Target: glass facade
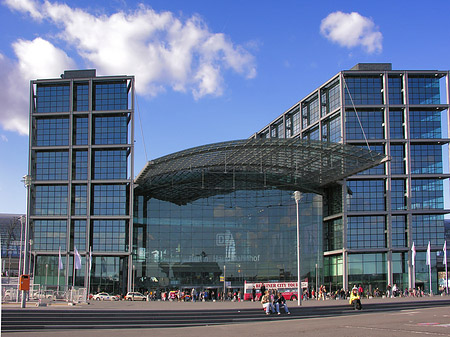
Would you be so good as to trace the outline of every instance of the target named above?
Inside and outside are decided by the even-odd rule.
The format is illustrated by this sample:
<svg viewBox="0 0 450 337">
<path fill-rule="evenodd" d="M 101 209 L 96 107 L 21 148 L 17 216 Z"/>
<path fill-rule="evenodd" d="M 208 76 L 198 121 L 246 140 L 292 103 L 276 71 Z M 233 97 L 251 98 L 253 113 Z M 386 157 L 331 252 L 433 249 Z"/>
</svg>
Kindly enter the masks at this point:
<svg viewBox="0 0 450 337">
<path fill-rule="evenodd" d="M 82 268 L 76 271 L 75 287 L 86 287 L 89 275 L 88 264 L 90 251 L 93 255 L 93 264 L 91 268 L 91 292 L 108 291 L 125 294 L 129 289 L 128 277 L 131 265 L 131 239 L 129 234 L 132 222 L 130 211 L 133 184 L 131 164 L 133 156 L 133 148 L 128 140 L 133 138 L 134 92 L 134 78 L 128 76 L 114 77 L 96 77 L 95 70 L 68 71 L 59 79 L 32 81 L 32 89 L 35 97 L 31 103 L 31 119 L 32 123 L 29 173 L 32 177 L 30 211 L 33 244 L 32 249 L 36 263 L 30 272 L 34 277 L 34 283 L 42 285 L 49 289 L 56 290 L 57 280 L 57 254 L 60 248 L 64 266 L 60 273 L 60 291 L 67 291 L 73 280 L 73 258 L 75 247 L 82 257 Z M 51 268 L 45 266 L 54 262 Z"/>
<path fill-rule="evenodd" d="M 429 241 L 432 246 L 432 269 L 434 273 L 440 270 L 435 263 L 436 250 L 442 249 L 444 230 L 443 219 L 447 212 L 444 208 L 445 203 L 444 182 L 449 173 L 445 158 L 449 101 L 444 101 L 449 91 L 445 78 L 449 73 L 445 71 L 394 71 L 390 65 L 360 64 L 353 69 L 341 72 L 295 105 L 302 108 L 302 122 L 295 134 L 305 139 L 316 139 L 314 126 L 311 126 L 311 116 L 319 123 L 322 141 L 347 143 L 361 147 L 370 146 L 371 150 L 389 155 L 390 161 L 346 179 L 345 184 L 328 188 L 324 193 L 323 208 L 323 238 L 324 258 L 323 281 L 336 291 L 342 287 L 349 289 L 355 284 L 362 284 L 365 288 L 385 290 L 387 285 L 396 283 L 402 289 L 414 286 L 411 256 L 410 252 L 413 241 L 420 255 L 425 251 Z M 426 266 L 421 265 L 416 272 L 417 286 L 430 290 L 426 280 Z M 311 104 L 318 96 L 321 116 L 311 115 Z M 437 285 L 433 282 L 433 291 L 437 292 Z M 418 252 L 418 263 L 423 263 Z M 391 264 L 390 274 L 386 267 Z M 328 116 L 333 111 L 333 117 Z"/>
<path fill-rule="evenodd" d="M 33 177 L 30 210 L 36 261 L 35 282 L 47 274 L 51 286 L 56 284 L 55 269 L 45 270 L 45 266 L 57 258 L 56 252 L 61 247 L 65 264 L 61 282 L 67 285 L 72 283 L 73 251 L 76 246 L 82 255 L 82 270 L 77 271 L 76 286 L 85 286 L 88 275 L 87 257 L 92 248 L 91 291 L 127 292 L 132 281 L 137 290 L 195 288 L 223 289 L 219 278 L 225 274 L 233 289 L 242 289 L 244 281 L 288 281 L 297 279 L 296 256 L 296 210 L 291 191 L 256 188 L 201 198 L 182 206 L 155 199 L 150 195 L 133 194 L 132 166 L 133 158 L 133 78 L 69 77 L 60 79 L 33 82 L 31 160 L 29 172 Z M 437 279 L 436 251 L 442 247 L 444 235 L 444 180 L 449 174 L 443 152 L 446 141 L 449 102 L 443 100 L 448 72 L 434 71 L 398 71 L 376 65 L 366 69 L 342 71 L 303 99 L 256 134 L 257 138 L 295 138 L 346 143 L 359 147 L 367 147 L 366 137 L 371 150 L 389 155 L 389 161 L 326 188 L 322 195 L 305 194 L 300 203 L 302 278 L 308 278 L 311 289 L 316 281 L 329 285 L 332 291 L 361 284 L 367 289 L 384 291 L 387 285 L 395 283 L 401 288 L 412 287 L 411 246 L 413 242 L 418 250 L 416 262 L 416 284 L 428 289 L 424 255 L 428 241 L 432 246 L 433 281 Z"/>
<path fill-rule="evenodd" d="M 274 190 L 262 190 L 258 191 L 237 191 L 230 194 L 200 199 L 184 206 L 179 206 L 144 196 L 135 195 L 135 214 L 133 240 L 133 251 L 137 271 L 136 280 L 140 289 L 206 287 L 221 292 L 223 287 L 219 277 L 224 275 L 224 265 L 226 269 L 226 279 L 231 282 L 231 288 L 243 288 L 243 281 L 259 281 L 278 280 L 293 281 L 297 279 L 296 230 L 296 206 L 291 192 Z M 322 243 L 321 226 L 321 197 L 311 194 L 304 194 L 300 211 L 303 220 L 301 225 L 302 277 L 313 277 L 316 263 L 322 265 L 320 255 Z"/>
</svg>

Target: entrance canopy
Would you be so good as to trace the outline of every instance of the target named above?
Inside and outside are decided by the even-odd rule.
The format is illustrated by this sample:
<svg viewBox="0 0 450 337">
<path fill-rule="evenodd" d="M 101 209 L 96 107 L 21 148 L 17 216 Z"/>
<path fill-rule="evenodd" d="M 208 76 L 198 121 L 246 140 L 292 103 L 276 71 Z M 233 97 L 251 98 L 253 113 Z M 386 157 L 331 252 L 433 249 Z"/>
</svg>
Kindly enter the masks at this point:
<svg viewBox="0 0 450 337">
<path fill-rule="evenodd" d="M 136 192 L 140 195 L 144 194 L 157 199 L 183 205 L 201 198 L 243 190 L 277 189 L 317 193 L 322 195 L 326 186 L 387 161 L 387 156 L 360 147 L 326 142 L 295 139 L 266 138 L 238 140 L 200 146 L 171 154 L 148 162 L 135 180 Z"/>
</svg>

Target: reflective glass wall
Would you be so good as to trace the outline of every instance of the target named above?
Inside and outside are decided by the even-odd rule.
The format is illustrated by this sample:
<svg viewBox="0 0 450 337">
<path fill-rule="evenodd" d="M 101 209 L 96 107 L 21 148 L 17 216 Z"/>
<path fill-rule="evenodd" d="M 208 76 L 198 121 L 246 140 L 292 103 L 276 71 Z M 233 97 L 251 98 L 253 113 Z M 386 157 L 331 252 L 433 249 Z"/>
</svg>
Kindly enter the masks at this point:
<svg viewBox="0 0 450 337">
<path fill-rule="evenodd" d="M 135 208 L 133 244 L 133 264 L 135 288 L 142 291 L 163 289 L 202 288 L 216 288 L 219 292 L 224 288 L 220 276 L 224 276 L 229 288 L 242 289 L 244 281 L 297 281 L 296 222 L 296 206 L 292 192 L 273 190 L 261 190 L 259 191 L 237 191 L 233 193 L 201 199 L 183 206 L 157 200 L 145 195 L 135 195 Z M 321 197 L 313 194 L 304 194 L 299 209 L 301 216 L 300 244 L 301 248 L 301 277 L 314 281 L 316 262 L 321 267 L 322 244 L 321 239 Z"/>
</svg>

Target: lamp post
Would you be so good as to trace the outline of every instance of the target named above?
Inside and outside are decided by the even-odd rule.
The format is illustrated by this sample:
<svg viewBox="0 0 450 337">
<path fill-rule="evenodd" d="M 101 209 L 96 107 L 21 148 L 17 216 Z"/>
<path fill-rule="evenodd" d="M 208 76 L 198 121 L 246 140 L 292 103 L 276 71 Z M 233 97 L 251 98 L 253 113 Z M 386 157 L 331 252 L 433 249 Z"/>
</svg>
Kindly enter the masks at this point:
<svg viewBox="0 0 450 337">
<path fill-rule="evenodd" d="M 134 293 L 135 287 L 135 265 L 133 265 L 132 270 L 133 271 L 132 274 L 132 290 Z"/>
<path fill-rule="evenodd" d="M 32 181 L 32 179 L 31 175 L 25 175 L 22 180 L 24 184 L 27 189 L 27 206 L 25 227 L 24 234 L 24 274 L 28 274 L 29 270 L 28 261 L 28 244 L 29 226 L 30 204 L 30 189 Z M 26 301 L 27 291 L 22 289 L 21 308 L 25 308 L 26 306 Z"/>
<path fill-rule="evenodd" d="M 301 299 L 302 295 L 300 267 L 300 232 L 299 211 L 299 200 L 300 202 L 302 196 L 300 191 L 295 191 L 294 194 L 294 198 L 296 202 L 296 207 L 297 229 L 297 262 L 298 284 L 298 293 L 297 297 L 298 302 L 298 306 L 301 306 Z"/>
<path fill-rule="evenodd" d="M 48 264 L 46 264 L 46 268 L 45 281 L 45 288 L 47 291 L 47 284 L 48 270 Z"/>
</svg>

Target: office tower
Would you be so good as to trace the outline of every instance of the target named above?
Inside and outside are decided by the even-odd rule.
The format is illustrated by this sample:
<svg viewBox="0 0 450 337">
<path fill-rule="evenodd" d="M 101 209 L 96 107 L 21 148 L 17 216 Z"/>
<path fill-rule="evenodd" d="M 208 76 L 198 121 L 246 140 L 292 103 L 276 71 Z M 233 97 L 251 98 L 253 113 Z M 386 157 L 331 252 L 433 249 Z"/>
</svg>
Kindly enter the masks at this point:
<svg viewBox="0 0 450 337">
<path fill-rule="evenodd" d="M 341 186 L 327 191 L 323 207 L 323 240 L 324 244 L 323 261 L 323 281 L 333 289 L 350 288 L 355 284 L 362 284 L 368 289 L 386 289 L 388 284 L 394 284 L 403 289 L 415 286 L 429 289 L 428 272 L 425 263 L 427 244 L 431 241 L 431 254 L 433 293 L 437 291 L 437 263 L 444 239 L 444 214 L 449 213 L 444 207 L 444 186 L 448 189 L 448 143 L 449 71 L 425 70 L 393 70 L 390 63 L 378 64 L 358 64 L 351 69 L 339 72 L 254 135 L 254 137 L 276 137 L 283 138 L 296 137 L 327 142 L 337 142 L 371 149 L 390 156 L 389 162 L 343 180 Z M 413 241 L 417 250 L 415 274 L 413 270 L 411 250 Z"/>
<path fill-rule="evenodd" d="M 34 283 L 56 289 L 58 283 L 62 291 L 68 286 L 86 287 L 90 281 L 91 289 L 100 289 L 125 294 L 132 265 L 131 258 L 132 206 L 134 146 L 134 76 L 96 76 L 96 70 L 65 71 L 61 78 L 32 80 L 30 88 L 30 131 L 29 174 L 31 181 L 28 211 L 30 217 L 34 278 Z M 75 248 L 81 258 L 81 269 L 74 268 L 74 256 Z M 61 254 L 62 269 L 59 268 L 59 250 Z"/>
</svg>

